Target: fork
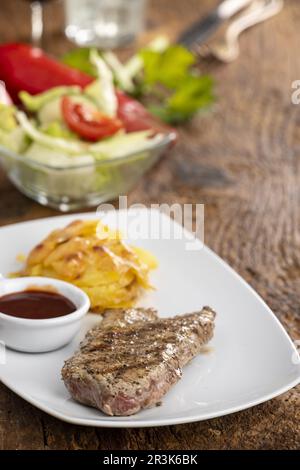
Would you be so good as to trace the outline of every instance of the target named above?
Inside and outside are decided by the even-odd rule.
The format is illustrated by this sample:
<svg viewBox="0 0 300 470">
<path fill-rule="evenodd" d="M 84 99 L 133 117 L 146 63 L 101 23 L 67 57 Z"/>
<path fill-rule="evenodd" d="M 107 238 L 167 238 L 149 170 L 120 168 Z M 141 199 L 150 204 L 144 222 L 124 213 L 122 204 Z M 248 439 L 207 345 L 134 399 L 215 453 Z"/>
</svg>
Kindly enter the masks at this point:
<svg viewBox="0 0 300 470">
<path fill-rule="evenodd" d="M 229 24 L 222 39 L 215 41 L 210 44 L 195 45 L 195 52 L 202 57 L 206 57 L 211 55 L 223 62 L 228 63 L 234 61 L 238 57 L 240 52 L 239 39 L 240 35 L 247 29 L 268 19 L 274 16 L 280 12 L 284 5 L 284 0 L 254 0 L 250 5 Z"/>
</svg>

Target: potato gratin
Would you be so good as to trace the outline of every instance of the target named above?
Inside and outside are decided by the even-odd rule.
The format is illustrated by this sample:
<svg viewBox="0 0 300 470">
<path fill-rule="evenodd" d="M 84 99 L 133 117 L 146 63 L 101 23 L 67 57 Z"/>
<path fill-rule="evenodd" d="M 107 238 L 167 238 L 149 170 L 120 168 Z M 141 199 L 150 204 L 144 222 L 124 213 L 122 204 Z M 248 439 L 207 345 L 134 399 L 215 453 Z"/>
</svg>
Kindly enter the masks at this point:
<svg viewBox="0 0 300 470">
<path fill-rule="evenodd" d="M 150 270 L 155 268 L 157 264 L 155 258 L 149 253 L 139 248 L 129 246 L 123 241 L 120 232 L 111 229 L 98 220 L 82 221 L 74 221 L 64 228 L 54 231 L 32 250 L 27 259 L 23 270 L 17 273 L 18 276 L 45 276 L 60 279 L 72 283 L 85 291 L 90 298 L 92 311 L 101 312 L 108 308 L 122 308 L 132 306 L 139 296 L 142 290 L 150 288 L 149 277 Z"/>
</svg>

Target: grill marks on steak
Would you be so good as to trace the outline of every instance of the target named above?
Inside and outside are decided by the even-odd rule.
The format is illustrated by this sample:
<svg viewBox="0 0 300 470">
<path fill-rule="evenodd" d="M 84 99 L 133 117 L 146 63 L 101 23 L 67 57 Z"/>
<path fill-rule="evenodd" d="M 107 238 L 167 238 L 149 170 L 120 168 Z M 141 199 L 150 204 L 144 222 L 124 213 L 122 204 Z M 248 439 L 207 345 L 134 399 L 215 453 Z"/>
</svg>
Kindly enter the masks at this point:
<svg viewBox="0 0 300 470">
<path fill-rule="evenodd" d="M 89 332 L 81 344 L 80 349 L 73 357 L 66 362 L 62 370 L 62 376 L 66 386 L 74 399 L 82 403 L 98 408 L 109 415 L 118 415 L 122 416 L 134 414 L 141 409 L 155 405 L 170 388 L 182 376 L 182 367 L 200 352 L 202 346 L 210 340 L 213 334 L 215 313 L 208 307 L 204 307 L 200 312 L 164 319 L 157 318 L 157 313 L 151 309 L 132 309 L 107 312 L 101 324 Z"/>
<path fill-rule="evenodd" d="M 158 315 L 156 310 L 152 308 L 130 308 L 128 309 L 116 309 L 108 310 L 104 313 L 102 322 L 101 323 L 101 328 L 114 328 L 125 327 L 134 324 L 142 323 L 148 321 L 152 321 L 157 319 Z M 94 330 L 90 330 L 91 333 Z M 95 328 L 98 330 L 98 327 Z"/>
</svg>

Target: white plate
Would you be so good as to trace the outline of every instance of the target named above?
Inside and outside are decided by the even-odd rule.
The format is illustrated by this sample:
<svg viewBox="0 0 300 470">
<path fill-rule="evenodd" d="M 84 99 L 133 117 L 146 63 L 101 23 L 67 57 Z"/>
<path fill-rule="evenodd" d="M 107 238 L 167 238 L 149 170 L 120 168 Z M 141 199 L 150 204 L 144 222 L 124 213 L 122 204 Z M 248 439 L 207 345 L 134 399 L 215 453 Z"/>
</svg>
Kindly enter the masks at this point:
<svg viewBox="0 0 300 470">
<path fill-rule="evenodd" d="M 265 401 L 285 392 L 300 382 L 300 365 L 295 347 L 280 323 L 259 296 L 227 265 L 207 247 L 201 248 L 200 241 L 197 251 L 186 251 L 186 240 L 179 239 L 161 240 L 140 240 L 139 244 L 153 252 L 159 260 L 159 268 L 151 279 L 157 290 L 145 296 L 141 305 L 157 307 L 162 317 L 193 311 L 209 304 L 217 311 L 216 329 L 210 352 L 197 357 L 185 368 L 183 377 L 164 398 L 162 406 L 143 411 L 131 417 L 107 417 L 98 410 L 78 404 L 71 399 L 60 378 L 60 371 L 65 359 L 69 358 L 78 346 L 80 337 L 64 348 L 54 352 L 41 354 L 27 354 L 6 350 L 6 364 L 0 365 L 0 376 L 3 383 L 26 400 L 46 412 L 65 421 L 82 425 L 105 427 L 133 427 L 156 426 L 192 422 L 224 415 L 244 409 Z M 75 218 L 95 218 L 95 214 L 80 214 L 45 219 L 8 226 L 0 229 L 0 272 L 5 275 L 17 269 L 16 255 L 27 252 L 53 229 L 63 226 Z M 81 335 L 98 320 L 96 315 L 88 315 L 82 329 Z M 156 212 L 158 223 L 163 216 L 164 224 L 173 226 L 173 221 Z M 114 224 L 114 212 L 107 216 L 107 222 Z"/>
</svg>

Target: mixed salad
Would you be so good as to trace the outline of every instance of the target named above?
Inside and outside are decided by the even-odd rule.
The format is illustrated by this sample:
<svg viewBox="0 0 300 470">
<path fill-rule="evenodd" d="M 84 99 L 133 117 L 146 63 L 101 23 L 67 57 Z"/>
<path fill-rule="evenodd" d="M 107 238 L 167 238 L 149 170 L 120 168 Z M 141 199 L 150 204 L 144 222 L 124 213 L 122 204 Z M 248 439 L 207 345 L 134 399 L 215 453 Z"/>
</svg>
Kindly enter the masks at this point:
<svg viewBox="0 0 300 470">
<path fill-rule="evenodd" d="M 24 44 L 7 44 L 0 46 L 0 145 L 27 158 L 52 166 L 59 167 L 88 164 L 98 160 L 118 158 L 127 154 L 147 150 L 163 139 L 164 134 L 169 133 L 176 137 L 176 132 L 168 125 L 187 119 L 200 108 L 208 105 L 212 102 L 211 83 L 210 78 L 197 76 L 190 68 L 194 62 L 192 54 L 179 46 L 170 46 L 164 40 L 158 39 L 123 65 L 112 52 L 99 53 L 95 50 L 78 49 L 65 56 L 61 62 L 46 55 L 43 51 Z M 147 109 L 137 98 L 148 97 L 152 94 L 155 98 Z M 173 91 L 162 98 L 163 88 Z"/>
<path fill-rule="evenodd" d="M 30 159 L 49 165 L 58 166 L 81 165 L 91 163 L 99 159 L 117 158 L 128 153 L 146 149 L 162 139 L 162 134 L 155 125 L 153 120 L 153 127 L 149 121 L 136 121 L 136 113 L 134 109 L 131 115 L 127 110 L 127 106 L 139 107 L 138 103 L 132 102 L 120 93 L 116 94 L 112 74 L 109 68 L 95 50 L 90 53 L 90 59 L 98 71 L 98 77 L 83 86 L 83 83 L 76 84 L 83 76 L 75 74 L 73 83 L 50 87 L 42 79 L 41 86 L 47 89 L 36 94 L 31 94 L 41 90 L 34 89 L 34 83 L 22 83 L 23 78 L 15 75 L 16 85 L 23 87 L 22 91 L 17 92 L 11 76 L 5 82 L 15 101 L 20 103 L 18 107 L 13 104 L 3 84 L 1 85 L 0 120 L 0 144 L 10 150 Z M 33 52 L 29 46 L 19 46 L 15 45 L 15 52 Z M 47 79 L 47 72 L 41 63 L 38 80 L 41 79 L 41 72 Z M 43 59 L 47 63 L 48 58 L 40 52 L 39 61 Z M 0 74 L 2 79 L 5 74 L 5 62 Z M 56 78 L 66 83 L 63 76 Z M 49 75 L 49 83 L 55 77 Z M 25 68 L 23 77 L 28 73 Z M 22 84 L 16 82 L 19 78 Z"/>
</svg>

